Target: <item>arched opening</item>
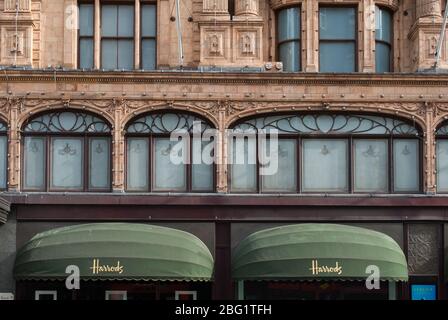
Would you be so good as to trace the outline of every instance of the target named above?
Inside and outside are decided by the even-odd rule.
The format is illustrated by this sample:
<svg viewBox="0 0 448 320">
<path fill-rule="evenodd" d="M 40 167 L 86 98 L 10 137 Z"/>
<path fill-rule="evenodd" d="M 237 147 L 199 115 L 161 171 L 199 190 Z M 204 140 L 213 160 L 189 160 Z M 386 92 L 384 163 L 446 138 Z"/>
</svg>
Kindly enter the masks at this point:
<svg viewBox="0 0 448 320">
<path fill-rule="evenodd" d="M 23 126 L 22 187 L 23 191 L 90 191 L 103 192 L 111 190 L 111 127 L 105 120 L 96 115 L 87 112 L 76 110 L 56 110 L 51 112 L 40 114 L 26 121 Z"/>
<path fill-rule="evenodd" d="M 215 139 L 211 124 L 198 116 L 190 113 L 174 112 L 167 112 L 151 113 L 139 116 L 130 121 L 126 129 L 126 190 L 134 192 L 214 192 L 215 188 L 215 156 L 214 147 Z"/>
</svg>

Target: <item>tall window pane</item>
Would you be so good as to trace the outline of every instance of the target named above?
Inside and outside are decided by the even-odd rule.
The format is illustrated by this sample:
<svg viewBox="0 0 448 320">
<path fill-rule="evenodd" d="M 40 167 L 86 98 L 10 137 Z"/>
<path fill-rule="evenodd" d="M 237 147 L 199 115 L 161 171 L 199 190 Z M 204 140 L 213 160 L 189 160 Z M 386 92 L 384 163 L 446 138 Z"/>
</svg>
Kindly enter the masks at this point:
<svg viewBox="0 0 448 320">
<path fill-rule="evenodd" d="M 391 71 L 391 59 L 392 37 L 392 15 L 389 10 L 375 6 L 375 19 L 376 29 L 375 33 L 376 41 L 375 55 L 376 59 L 376 72 L 387 72 Z"/>
<path fill-rule="evenodd" d="M 339 7 L 321 7 L 319 11 L 320 39 L 320 59 L 319 63 L 321 72 L 352 72 L 356 71 L 355 59 L 356 49 L 356 12 L 355 8 Z"/>
<path fill-rule="evenodd" d="M 53 138 L 51 141 L 51 187 L 54 189 L 82 189 L 83 185 L 83 140 L 76 138 Z"/>
<path fill-rule="evenodd" d="M 347 151 L 347 140 L 322 139 L 316 140 L 304 140 L 302 149 L 303 157 L 303 167 L 302 187 L 304 192 L 344 192 L 348 190 Z"/>
<path fill-rule="evenodd" d="M 232 161 L 231 182 L 231 187 L 232 191 L 245 192 L 256 191 L 257 187 L 256 152 L 256 141 L 255 136 L 248 138 L 237 137 L 231 140 L 231 157 Z"/>
<path fill-rule="evenodd" d="M 300 29 L 300 9 L 296 7 L 281 10 L 278 14 L 278 46 L 279 58 L 282 62 L 284 71 L 293 72 L 300 71 L 301 67 L 300 58 Z"/>
<path fill-rule="evenodd" d="M 206 160 L 212 160 L 214 155 L 212 151 L 209 151 L 211 146 L 212 141 L 202 141 L 198 139 L 194 139 L 192 149 L 192 190 L 197 191 L 209 191 L 213 190 L 213 164 Z"/>
<path fill-rule="evenodd" d="M 89 141 L 89 159 L 90 157 L 89 171 L 90 175 L 89 180 L 89 189 L 106 189 L 110 187 L 110 181 L 109 177 L 110 167 L 110 157 L 109 159 L 110 151 L 109 144 L 110 138 L 91 138 Z"/>
<path fill-rule="evenodd" d="M 388 144 L 387 140 L 374 140 L 370 139 L 360 140 L 357 139 L 353 141 L 354 149 L 354 192 L 388 192 Z"/>
<path fill-rule="evenodd" d="M 437 142 L 437 151 L 436 149 L 437 155 L 437 191 L 442 192 L 448 192 L 448 140 L 440 139 Z"/>
<path fill-rule="evenodd" d="M 93 51 L 94 19 L 94 6 L 91 4 L 81 4 L 79 7 L 79 65 L 80 68 L 93 68 L 93 57 L 94 53 Z"/>
<path fill-rule="evenodd" d="M 102 68 L 107 69 L 132 69 L 134 65 L 134 6 L 128 5 L 103 5 L 101 15 L 101 32 L 102 40 L 101 46 Z"/>
<path fill-rule="evenodd" d="M 148 178 L 149 160 L 148 139 L 144 138 L 127 138 L 127 189 L 131 191 L 144 191 L 148 190 Z"/>
<path fill-rule="evenodd" d="M 156 138 L 154 144 L 154 190 L 157 191 L 181 191 L 186 190 L 186 162 L 182 163 L 181 158 L 186 156 L 182 153 L 187 151 L 185 139 L 180 142 L 174 141 L 170 141 L 170 138 Z M 172 150 L 178 150 L 175 156 L 171 157 Z M 181 143 L 185 144 L 183 148 L 179 147 Z M 174 162 L 172 158 L 176 158 Z"/>
<path fill-rule="evenodd" d="M 25 189 L 30 189 L 41 190 L 45 188 L 45 169 L 46 163 L 45 159 L 46 149 L 45 138 L 41 137 L 25 137 L 24 142 L 24 178 L 23 180 Z"/>
<path fill-rule="evenodd" d="M 142 51 L 141 58 L 141 68 L 147 70 L 151 70 L 156 68 L 156 5 L 141 5 L 141 34 L 142 38 L 141 47 Z"/>
<path fill-rule="evenodd" d="M 270 143 L 268 139 L 266 145 L 268 152 L 262 152 L 263 155 L 267 154 L 272 159 L 277 159 L 277 169 L 273 175 L 261 175 L 262 183 L 262 191 L 271 192 L 293 192 L 297 190 L 297 169 L 296 144 L 297 144 L 296 140 L 290 139 L 278 139 L 278 147 L 275 154 L 269 155 Z"/>
<path fill-rule="evenodd" d="M 0 189 L 6 189 L 7 187 L 7 157 L 8 151 L 7 136 L 0 136 Z"/>
<path fill-rule="evenodd" d="M 420 177 L 419 162 L 419 148 L 418 141 L 414 139 L 396 139 L 394 142 L 394 191 L 399 192 L 405 192 L 418 191 L 420 182 L 419 175 Z"/>
</svg>

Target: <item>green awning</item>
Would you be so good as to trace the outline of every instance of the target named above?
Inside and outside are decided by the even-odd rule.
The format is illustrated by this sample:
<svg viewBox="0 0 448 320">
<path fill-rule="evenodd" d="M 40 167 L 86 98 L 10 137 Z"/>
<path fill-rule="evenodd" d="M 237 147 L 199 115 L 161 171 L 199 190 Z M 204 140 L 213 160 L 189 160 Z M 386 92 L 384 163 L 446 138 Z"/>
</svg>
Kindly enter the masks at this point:
<svg viewBox="0 0 448 320">
<path fill-rule="evenodd" d="M 317 224 L 311 223 L 284 226 L 268 229 L 253 233 L 243 240 L 234 251 L 232 258 L 232 277 L 237 280 L 367 280 L 366 268 L 371 265 L 378 266 L 380 273 L 380 280 L 399 281 L 408 281 L 408 272 L 406 258 L 398 244 L 390 237 L 382 233 L 362 228 L 350 226 L 333 224 Z"/>
<path fill-rule="evenodd" d="M 165 227 L 142 224 L 118 223 L 97 223 L 64 227 L 37 234 L 17 253 L 14 270 L 15 278 L 19 280 L 28 279 L 40 280 L 49 279 L 63 279 L 67 277 L 66 266 L 75 265 L 79 267 L 81 280 L 145 280 L 157 281 L 161 280 L 192 281 L 209 281 L 212 277 L 214 260 L 206 245 L 195 236 L 187 232 Z"/>
</svg>

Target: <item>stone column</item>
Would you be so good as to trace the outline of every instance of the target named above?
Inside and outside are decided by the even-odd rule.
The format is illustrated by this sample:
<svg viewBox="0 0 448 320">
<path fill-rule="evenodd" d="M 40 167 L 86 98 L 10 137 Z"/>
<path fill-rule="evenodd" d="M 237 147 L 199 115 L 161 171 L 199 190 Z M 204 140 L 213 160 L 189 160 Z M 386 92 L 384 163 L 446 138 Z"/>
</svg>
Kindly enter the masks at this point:
<svg viewBox="0 0 448 320">
<path fill-rule="evenodd" d="M 216 158 L 217 166 L 216 164 L 217 172 L 217 184 L 216 188 L 218 193 L 226 193 L 228 189 L 227 182 L 227 153 L 227 145 L 226 122 L 226 115 L 228 102 L 220 102 L 219 112 L 218 117 L 218 136 L 216 148 Z"/>
<path fill-rule="evenodd" d="M 140 11 L 140 0 L 135 0 L 135 12 L 134 16 L 135 16 L 134 20 L 135 19 L 134 50 L 134 69 L 140 69 L 140 33 L 141 25 L 140 16 L 141 18 Z"/>
<path fill-rule="evenodd" d="M 304 3 L 302 5 L 302 27 L 305 32 L 301 35 L 305 37 L 305 47 L 306 51 L 301 51 L 305 56 L 305 63 L 302 69 L 306 72 L 317 72 L 319 67 L 318 65 L 319 57 L 319 19 L 318 2 L 313 0 L 304 0 Z"/>
<path fill-rule="evenodd" d="M 235 15 L 238 16 L 258 16 L 259 14 L 259 0 L 235 0 Z"/>
<path fill-rule="evenodd" d="M 100 0 L 95 0 L 94 17 L 94 68 L 99 69 L 101 64 L 100 61 L 101 61 L 100 56 L 101 34 L 100 25 Z"/>
<path fill-rule="evenodd" d="M 219 14 L 228 14 L 228 1 L 226 0 L 203 0 L 203 13 L 214 14 L 214 13 Z"/>
<path fill-rule="evenodd" d="M 20 105 L 22 101 L 18 99 L 11 99 L 9 102 L 10 109 L 9 112 L 10 121 L 9 119 L 8 144 L 8 171 L 7 173 L 9 178 L 8 181 L 8 191 L 19 191 L 20 171 L 20 127 L 18 127 L 18 117 Z"/>
<path fill-rule="evenodd" d="M 436 193 L 436 153 L 435 148 L 436 148 L 434 119 L 435 115 L 434 104 L 432 103 L 424 102 L 425 114 L 425 122 L 426 128 L 424 128 L 423 150 L 424 154 L 423 160 L 424 176 L 424 193 Z"/>
<path fill-rule="evenodd" d="M 440 0 L 416 0 L 416 17 L 417 21 L 420 18 L 430 16 L 441 16 L 441 9 Z"/>
<path fill-rule="evenodd" d="M 363 15 L 359 17 L 359 25 L 364 25 L 364 28 L 360 28 L 361 34 L 356 35 L 361 37 L 360 42 L 362 45 L 360 52 L 356 53 L 359 55 L 359 67 L 361 72 L 375 72 L 375 5 L 373 0 L 363 0 L 362 4 L 363 10 Z"/>
<path fill-rule="evenodd" d="M 112 160 L 113 165 L 112 172 L 112 184 L 113 192 L 124 192 L 124 158 L 125 150 L 124 141 L 125 143 L 124 135 L 124 131 L 121 123 L 123 107 L 123 102 L 114 101 L 114 123 L 112 135 L 113 135 L 112 146 Z"/>
</svg>

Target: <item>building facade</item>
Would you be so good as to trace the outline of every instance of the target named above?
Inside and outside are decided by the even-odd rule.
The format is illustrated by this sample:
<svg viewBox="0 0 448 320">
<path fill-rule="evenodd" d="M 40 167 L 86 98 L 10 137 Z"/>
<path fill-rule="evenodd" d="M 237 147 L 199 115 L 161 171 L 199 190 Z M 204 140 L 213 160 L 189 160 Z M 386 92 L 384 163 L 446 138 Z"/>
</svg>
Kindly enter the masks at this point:
<svg viewBox="0 0 448 320">
<path fill-rule="evenodd" d="M 180 2 L 178 16 L 174 0 L 143 1 L 63 0 L 0 0 L 1 45 L 0 50 L 0 185 L 3 200 L 0 213 L 0 293 L 18 299 L 52 298 L 65 299 L 167 299 L 186 298 L 209 299 L 447 299 L 446 271 L 448 179 L 448 41 L 443 42 L 438 69 L 434 68 L 446 1 L 442 0 L 197 0 Z M 192 160 L 206 149 L 203 143 L 185 143 L 187 164 L 170 164 L 171 134 L 180 128 L 193 138 L 195 121 L 219 133 L 212 138 L 214 163 Z M 274 175 L 262 176 L 263 161 L 248 162 L 261 148 L 257 138 L 238 144 L 226 134 L 230 130 L 248 135 L 263 129 L 278 129 L 278 170 Z M 81 267 L 81 290 L 69 290 L 64 287 L 64 258 Z M 381 289 L 367 290 L 364 285 L 369 265 L 380 266 Z M 117 249 L 106 254 L 105 243 L 113 243 Z M 239 154 L 246 161 L 234 164 Z"/>
</svg>

